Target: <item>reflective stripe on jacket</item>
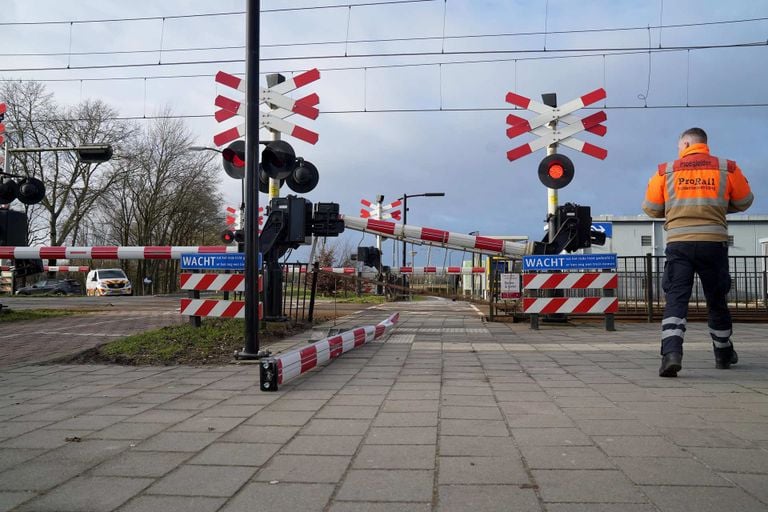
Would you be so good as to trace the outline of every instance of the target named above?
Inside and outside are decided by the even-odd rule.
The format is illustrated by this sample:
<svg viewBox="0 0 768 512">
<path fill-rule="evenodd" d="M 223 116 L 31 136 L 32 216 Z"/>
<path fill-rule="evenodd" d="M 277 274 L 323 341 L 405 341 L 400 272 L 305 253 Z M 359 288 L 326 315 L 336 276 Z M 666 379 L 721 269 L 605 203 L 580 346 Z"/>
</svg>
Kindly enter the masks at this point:
<svg viewBox="0 0 768 512">
<path fill-rule="evenodd" d="M 692 144 L 682 154 L 679 160 L 659 165 L 658 171 L 649 181 L 642 209 L 653 218 L 666 218 L 665 227 L 668 242 L 679 241 L 728 241 L 726 213 L 745 211 L 752 204 L 753 198 L 748 182 L 735 162 L 710 155 L 706 144 Z"/>
</svg>

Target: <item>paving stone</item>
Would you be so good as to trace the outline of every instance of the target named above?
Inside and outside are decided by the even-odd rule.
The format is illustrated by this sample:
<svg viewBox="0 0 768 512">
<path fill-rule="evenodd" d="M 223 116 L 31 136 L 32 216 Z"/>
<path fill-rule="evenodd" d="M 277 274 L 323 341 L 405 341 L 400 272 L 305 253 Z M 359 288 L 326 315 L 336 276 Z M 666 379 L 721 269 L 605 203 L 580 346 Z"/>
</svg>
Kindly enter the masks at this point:
<svg viewBox="0 0 768 512">
<path fill-rule="evenodd" d="M 385 399 L 385 395 L 337 395 L 327 402 L 327 405 L 331 405 L 336 406 L 336 405 L 353 406 L 379 406 Z"/>
<path fill-rule="evenodd" d="M 753 449 L 723 448 L 711 448 L 693 447 L 688 450 L 701 461 L 711 468 L 722 472 L 745 473 L 755 473 L 768 474 L 768 451 L 757 451 Z M 768 485 L 768 477 L 766 477 L 766 482 Z"/>
<path fill-rule="evenodd" d="M 592 436 L 592 438 L 609 456 L 624 457 L 682 457 L 687 458 L 691 456 L 679 448 L 662 437 L 654 436 Z"/>
<path fill-rule="evenodd" d="M 548 512 L 659 512 L 652 504 L 635 504 L 629 503 L 607 504 L 591 503 L 587 504 L 571 503 L 547 503 L 546 508 Z"/>
<path fill-rule="evenodd" d="M 521 456 L 511 437 L 481 437 L 459 436 L 451 436 L 441 435 L 439 447 L 441 456 L 476 456 L 480 457 L 489 456 Z"/>
<path fill-rule="evenodd" d="M 449 457 L 441 456 L 439 459 L 438 484 L 529 484 L 529 478 L 523 467 L 520 457 L 493 457 L 463 456 Z"/>
<path fill-rule="evenodd" d="M 436 400 L 385 400 L 381 407 L 381 411 L 391 413 L 413 412 L 436 413 L 438 410 L 440 402 Z"/>
<path fill-rule="evenodd" d="M 498 407 L 480 407 L 458 406 L 444 406 L 440 410 L 440 417 L 447 419 L 459 419 L 482 420 L 501 420 L 502 416 Z"/>
<path fill-rule="evenodd" d="M 739 448 L 751 447 L 754 444 L 749 441 L 741 438 L 726 430 L 715 427 L 710 428 L 698 429 L 662 428 L 657 429 L 661 434 L 668 438 L 677 445 L 686 447 Z"/>
<path fill-rule="evenodd" d="M 352 455 L 356 452 L 358 447 L 362 440 L 362 436 L 321 436 L 299 435 L 282 448 L 281 454 L 312 455 Z"/>
<path fill-rule="evenodd" d="M 728 486 L 733 485 L 694 459 L 671 458 L 631 457 L 632 458 L 616 457 L 611 460 L 635 483 L 643 485 L 688 485 L 711 486 Z"/>
<path fill-rule="evenodd" d="M 388 501 L 431 502 L 433 491 L 433 472 L 426 470 L 361 470 L 354 469 L 349 471 L 336 496 L 336 500 L 367 501 L 384 502 Z"/>
<path fill-rule="evenodd" d="M 438 493 L 438 499 L 437 512 L 505 512 L 513 510 L 517 512 L 537 512 L 541 510 L 537 497 L 532 489 L 521 489 L 515 486 L 503 485 L 440 485 Z"/>
<path fill-rule="evenodd" d="M 435 469 L 435 446 L 431 445 L 416 446 L 402 445 L 363 445 L 351 466 L 356 469 Z"/>
<path fill-rule="evenodd" d="M 255 474 L 256 468 L 234 466 L 188 465 L 183 465 L 158 481 L 147 490 L 147 494 L 160 494 L 190 496 L 203 496 L 228 497 L 232 495 L 247 481 Z"/>
<path fill-rule="evenodd" d="M 264 410 L 269 411 L 316 411 L 322 408 L 327 402 L 327 400 L 291 399 L 284 398 L 285 397 L 266 406 Z"/>
<path fill-rule="evenodd" d="M 506 425 L 503 421 L 487 420 L 444 419 L 440 421 L 442 435 L 462 436 L 487 436 L 508 437 L 509 433 Z"/>
<path fill-rule="evenodd" d="M 391 445 L 399 444 L 404 445 L 412 445 L 435 444 L 437 439 L 437 427 L 372 427 L 365 439 L 365 444 L 370 444 L 374 445 L 378 444 Z"/>
<path fill-rule="evenodd" d="M 221 441 L 232 442 L 253 442 L 276 443 L 285 443 L 295 435 L 299 431 L 299 427 L 295 427 L 285 426 L 281 427 L 275 426 L 254 426 L 241 424 L 237 427 L 220 438 Z"/>
<path fill-rule="evenodd" d="M 334 490 L 334 484 L 301 484 L 280 482 L 276 484 L 260 483 L 250 483 L 222 508 L 219 512 L 254 512 L 254 504 L 260 503 L 269 504 L 279 504 L 280 509 L 288 511 L 305 512 L 323 512 Z"/>
<path fill-rule="evenodd" d="M 362 502 L 334 502 L 330 507 L 329 512 L 431 512 L 431 505 L 427 503 L 404 503 L 406 502 L 390 503 Z"/>
<path fill-rule="evenodd" d="M 44 495 L 26 503 L 19 508 L 20 511 L 49 512 L 80 512 L 84 511 L 101 512 L 110 512 L 151 484 L 152 480 L 144 478 L 129 478 L 94 476 L 83 476 L 74 479 Z"/>
<path fill-rule="evenodd" d="M 37 493 L 29 492 L 4 492 L 0 491 L 0 512 L 10 511 L 18 505 L 35 497 Z"/>
<path fill-rule="evenodd" d="M 54 487 L 75 476 L 87 468 L 88 464 L 77 464 L 65 462 L 38 461 L 32 460 L 0 473 L 0 490 L 9 491 L 43 491 Z"/>
<path fill-rule="evenodd" d="M 261 466 L 281 448 L 282 444 L 248 443 L 236 443 L 214 442 L 197 455 L 187 462 L 191 464 L 247 466 Z"/>
<path fill-rule="evenodd" d="M 197 414 L 197 411 L 177 410 L 171 410 L 151 409 L 126 419 L 125 422 L 146 423 L 156 423 L 175 424 L 183 421 Z"/>
<path fill-rule="evenodd" d="M 680 512 L 685 511 L 708 512 L 718 512 L 729 510 L 744 512 L 762 512 L 766 511 L 766 505 L 758 501 L 740 489 L 736 488 L 686 487 L 681 486 L 671 487 L 661 486 L 657 487 L 648 486 L 643 488 L 643 491 L 662 512 Z"/>
<path fill-rule="evenodd" d="M 766 485 L 766 479 L 765 475 L 759 474 L 747 474 L 725 473 L 719 474 L 724 478 L 733 482 L 753 496 L 763 502 L 768 508 L 768 485 Z"/>
<path fill-rule="evenodd" d="M 19 448 L 42 449 L 52 449 L 67 444 L 66 438 L 71 437 L 76 434 L 69 430 L 56 430 L 41 429 L 32 431 L 4 441 L 0 442 L 0 448 Z M 91 432 L 90 430 L 77 431 L 78 437 L 83 437 Z"/>
<path fill-rule="evenodd" d="M 21 448 L 17 449 L 11 448 L 6 449 L 0 449 L 0 472 L 4 471 L 32 459 L 45 452 L 43 449 L 35 449 Z"/>
<path fill-rule="evenodd" d="M 251 425 L 278 426 L 302 426 L 306 424 L 315 413 L 312 411 L 274 411 L 264 410 L 257 413 L 248 419 L 244 424 Z"/>
<path fill-rule="evenodd" d="M 87 437 L 98 439 L 115 439 L 140 440 L 148 438 L 170 427 L 167 423 L 134 423 L 122 422 L 92 433 Z"/>
<path fill-rule="evenodd" d="M 574 428 L 512 428 L 511 431 L 516 443 L 521 446 L 527 445 L 532 446 L 589 446 L 593 444 L 591 440 L 581 430 Z"/>
<path fill-rule="evenodd" d="M 225 502 L 226 498 L 216 498 L 197 496 L 193 497 L 173 496 L 163 496 L 143 495 L 135 498 L 119 510 L 121 512 L 216 512 Z"/>
<path fill-rule="evenodd" d="M 304 435 L 341 435 L 345 436 L 352 435 L 362 435 L 367 431 L 371 423 L 371 420 L 350 420 L 328 419 L 313 419 L 300 431 Z"/>
<path fill-rule="evenodd" d="M 197 432 L 216 432 L 220 433 L 227 432 L 231 430 L 244 421 L 244 418 L 225 418 L 215 417 L 204 412 L 168 428 L 168 432 L 178 431 Z"/>
<path fill-rule="evenodd" d="M 533 477 L 539 486 L 539 491 L 545 503 L 565 502 L 578 503 L 645 503 L 645 499 L 639 490 L 619 471 L 603 470 L 532 470 Z"/>
<path fill-rule="evenodd" d="M 221 434 L 217 433 L 180 432 L 162 432 L 140 443 L 133 449 L 139 451 L 156 451 L 189 452 L 196 452 L 202 449 L 217 439 Z"/>
<path fill-rule="evenodd" d="M 184 462 L 190 455 L 186 453 L 148 452 L 135 452 L 131 451 L 119 455 L 104 462 L 92 470 L 93 475 L 104 476 L 147 477 L 161 477 Z"/>
<path fill-rule="evenodd" d="M 553 447 L 531 446 L 522 446 L 521 451 L 526 460 L 527 466 L 533 469 L 616 469 L 608 458 L 598 448 L 590 446 L 561 446 Z"/>
<path fill-rule="evenodd" d="M 314 418 L 337 419 L 371 419 L 375 417 L 379 409 L 379 406 L 352 406 L 330 405 L 324 407 L 315 414 Z"/>
<path fill-rule="evenodd" d="M 313 483 L 334 483 L 340 481 L 351 460 L 351 456 L 316 456 L 294 455 L 277 455 L 256 474 L 255 481 L 262 481 L 308 482 Z"/>
</svg>

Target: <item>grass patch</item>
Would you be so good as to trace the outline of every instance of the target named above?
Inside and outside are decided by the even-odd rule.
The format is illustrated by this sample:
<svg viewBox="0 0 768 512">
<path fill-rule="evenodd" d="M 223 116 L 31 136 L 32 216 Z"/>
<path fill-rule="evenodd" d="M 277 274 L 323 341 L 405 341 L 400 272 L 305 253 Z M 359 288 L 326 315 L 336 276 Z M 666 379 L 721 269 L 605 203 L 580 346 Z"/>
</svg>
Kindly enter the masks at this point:
<svg viewBox="0 0 768 512">
<path fill-rule="evenodd" d="M 201 327 L 196 328 L 188 324 L 170 326 L 126 337 L 77 354 L 52 361 L 57 364 L 86 363 L 136 365 L 174 365 L 179 364 L 190 365 L 225 364 L 233 361 L 233 354 L 244 347 L 244 320 L 212 318 L 203 320 Z M 276 332 L 262 330 L 259 334 L 259 342 L 262 347 L 268 344 L 304 331 L 312 326 L 299 324 Z M 318 318 L 317 322 L 325 321 L 325 318 Z"/>
<path fill-rule="evenodd" d="M 62 309 L 52 309 L 48 310 L 44 309 L 34 310 L 10 310 L 4 307 L 0 313 L 0 323 L 6 323 L 19 321 L 44 319 L 67 316 L 84 313 L 86 311 L 78 311 Z"/>
</svg>

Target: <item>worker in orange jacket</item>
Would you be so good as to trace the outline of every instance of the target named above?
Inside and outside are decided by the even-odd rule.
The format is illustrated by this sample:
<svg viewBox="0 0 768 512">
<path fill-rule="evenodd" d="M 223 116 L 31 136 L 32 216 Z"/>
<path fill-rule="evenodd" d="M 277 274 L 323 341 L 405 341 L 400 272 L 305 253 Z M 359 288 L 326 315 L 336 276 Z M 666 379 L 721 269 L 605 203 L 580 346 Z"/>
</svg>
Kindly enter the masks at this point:
<svg viewBox="0 0 768 512">
<path fill-rule="evenodd" d="M 727 295 L 731 286 L 728 258 L 728 233 L 726 214 L 744 211 L 753 203 L 753 195 L 747 180 L 735 162 L 710 155 L 705 131 L 699 128 L 692 128 L 683 132 L 678 142 L 679 160 L 660 165 L 648 184 L 643 209 L 650 217 L 667 219 L 664 228 L 667 234 L 666 259 L 662 284 L 666 297 L 662 326 L 661 350 L 662 362 L 659 372 L 660 377 L 676 377 L 682 366 L 683 344 L 688 308 L 695 274 L 699 275 L 707 303 L 709 332 L 713 343 L 716 368 L 726 369 L 739 361 L 731 340 L 732 322 L 727 303 Z"/>
</svg>

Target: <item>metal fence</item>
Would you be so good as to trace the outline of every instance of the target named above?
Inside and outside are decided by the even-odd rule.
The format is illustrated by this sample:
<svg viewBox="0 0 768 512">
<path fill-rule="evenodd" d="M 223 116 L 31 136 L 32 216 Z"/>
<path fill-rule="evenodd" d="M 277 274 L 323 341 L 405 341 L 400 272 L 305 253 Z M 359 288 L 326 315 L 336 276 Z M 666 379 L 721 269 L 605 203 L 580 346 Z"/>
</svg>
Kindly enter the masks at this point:
<svg viewBox="0 0 768 512">
<path fill-rule="evenodd" d="M 619 315 L 628 316 L 645 317 L 648 321 L 659 320 L 662 316 L 665 299 L 662 283 L 665 257 L 648 255 L 642 256 L 618 256 L 618 281 Z M 729 267 L 732 283 L 728 298 L 729 308 L 735 321 L 768 321 L 768 256 L 729 256 Z M 503 262 L 503 266 L 493 277 L 491 294 L 496 313 L 520 313 L 521 309 L 517 303 L 499 300 L 498 295 L 500 272 L 520 272 L 519 261 L 510 260 Z M 689 307 L 689 318 L 706 318 L 706 301 L 700 279 L 696 275 Z M 595 290 L 562 290 L 562 296 L 594 296 L 600 293 Z"/>
<path fill-rule="evenodd" d="M 664 305 L 664 293 L 662 287 L 662 279 L 665 260 L 665 256 L 653 256 L 649 254 L 645 256 L 624 256 L 618 258 L 620 311 L 628 313 L 644 313 L 651 319 L 661 315 Z M 733 316 L 742 319 L 768 319 L 768 277 L 766 270 L 768 263 L 768 256 L 729 256 L 729 267 L 732 283 L 728 298 L 729 307 Z M 706 314 L 706 302 L 700 280 L 696 275 L 689 307 L 689 314 Z"/>
<path fill-rule="evenodd" d="M 312 320 L 309 314 L 311 299 L 311 283 L 314 275 L 309 264 L 305 263 L 282 263 L 283 275 L 282 312 L 285 317 L 292 319 L 298 323 Z"/>
</svg>

